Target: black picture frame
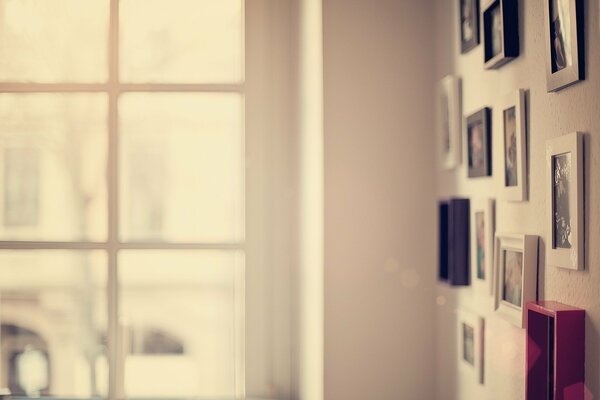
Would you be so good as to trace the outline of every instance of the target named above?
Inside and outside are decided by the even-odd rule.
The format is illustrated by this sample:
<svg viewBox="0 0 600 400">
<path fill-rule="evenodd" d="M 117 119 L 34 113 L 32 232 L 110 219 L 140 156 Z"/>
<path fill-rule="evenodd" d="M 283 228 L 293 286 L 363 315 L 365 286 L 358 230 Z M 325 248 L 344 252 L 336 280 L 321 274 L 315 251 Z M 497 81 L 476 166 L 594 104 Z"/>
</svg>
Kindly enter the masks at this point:
<svg viewBox="0 0 600 400">
<path fill-rule="evenodd" d="M 468 52 L 479 45 L 480 41 L 480 17 L 479 0 L 458 0 L 459 12 L 460 18 L 459 25 L 459 29 L 461 44 L 461 53 L 463 54 Z M 471 33 L 471 37 L 467 39 L 467 29 L 469 20 L 470 21 Z"/>
<path fill-rule="evenodd" d="M 583 13 L 584 5 L 582 0 L 562 0 L 563 4 L 568 2 L 568 9 L 562 9 L 569 14 L 565 17 L 569 19 L 568 24 L 564 23 L 556 10 L 559 0 L 545 0 L 544 9 L 546 44 L 546 79 L 548 92 L 555 92 L 585 79 L 584 34 L 584 26 Z M 571 27 L 564 34 L 561 30 L 562 24 Z M 568 45 L 564 44 L 566 40 L 570 41 Z"/>
<path fill-rule="evenodd" d="M 492 176 L 492 157 L 491 134 L 491 109 L 486 107 L 472 114 L 466 118 L 466 138 L 468 178 Z"/>
<path fill-rule="evenodd" d="M 465 198 L 453 198 L 439 202 L 439 264 L 438 277 L 439 281 L 447 283 L 452 286 L 466 286 L 470 284 L 470 200 Z"/>
<path fill-rule="evenodd" d="M 519 56 L 520 49 L 519 42 L 518 5 L 518 0 L 488 0 L 482 12 L 483 35 L 484 51 L 484 67 L 487 69 L 497 69 Z"/>
</svg>

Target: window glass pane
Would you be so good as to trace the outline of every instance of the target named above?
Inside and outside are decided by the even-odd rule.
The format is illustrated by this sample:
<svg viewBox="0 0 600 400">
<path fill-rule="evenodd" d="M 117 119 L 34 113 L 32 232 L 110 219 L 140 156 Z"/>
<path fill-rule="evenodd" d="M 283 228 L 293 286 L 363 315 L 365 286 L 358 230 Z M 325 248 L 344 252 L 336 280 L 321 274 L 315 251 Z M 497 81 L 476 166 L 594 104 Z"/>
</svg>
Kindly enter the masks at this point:
<svg viewBox="0 0 600 400">
<path fill-rule="evenodd" d="M 240 312 L 236 304 L 236 294 L 244 293 L 241 289 L 243 262 L 243 255 L 237 251 L 122 251 L 119 258 L 120 298 L 122 302 L 120 323 L 126 352 L 125 367 L 125 394 L 130 398 L 195 398 L 199 397 L 214 398 L 231 397 L 235 395 L 235 371 L 241 361 L 240 343 L 243 333 Z"/>
<path fill-rule="evenodd" d="M 126 82 L 136 82 L 213 83 L 218 82 L 225 83 L 242 81 L 243 8 L 241 0 L 120 0 L 120 65 L 121 79 Z"/>
<path fill-rule="evenodd" d="M 107 103 L 105 94 L 0 94 L 0 240 L 105 240 L 107 231 L 106 176 L 107 132 Z"/>
<path fill-rule="evenodd" d="M 75 397 L 106 396 L 108 370 L 106 351 L 107 308 L 106 299 L 106 254 L 100 251 L 89 251 L 38 250 L 34 251 L 0 251 L 0 387 L 9 388 L 14 396 L 50 396 Z"/>
<path fill-rule="evenodd" d="M 107 53 L 109 0 L 0 0 L 0 67 L 0 81 L 67 82 L 100 82 L 107 80 Z"/>
<path fill-rule="evenodd" d="M 120 166 L 121 170 L 120 191 L 120 219 L 121 237 L 125 240 L 177 241 L 202 241 L 207 242 L 236 241 L 242 238 L 242 163 L 243 153 L 242 98 L 239 94 L 206 93 L 202 94 L 124 94 L 120 102 Z"/>
</svg>

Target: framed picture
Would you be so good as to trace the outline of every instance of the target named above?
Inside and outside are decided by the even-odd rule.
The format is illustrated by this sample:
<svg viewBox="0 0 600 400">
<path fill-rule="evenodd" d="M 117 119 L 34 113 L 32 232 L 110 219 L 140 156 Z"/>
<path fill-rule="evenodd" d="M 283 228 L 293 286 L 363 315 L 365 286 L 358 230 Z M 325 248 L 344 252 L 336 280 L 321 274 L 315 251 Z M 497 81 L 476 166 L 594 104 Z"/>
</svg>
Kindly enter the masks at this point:
<svg viewBox="0 0 600 400">
<path fill-rule="evenodd" d="M 494 297 L 496 312 L 508 321 L 520 328 L 525 327 L 526 314 L 525 306 L 528 302 L 536 300 L 537 280 L 538 242 L 538 236 L 530 235 L 497 235 L 495 246 L 495 272 L 496 270 Z"/>
<path fill-rule="evenodd" d="M 484 384 L 484 342 L 485 322 L 483 318 L 475 314 L 465 310 L 458 310 L 458 330 L 457 334 L 458 340 L 458 353 L 459 373 L 464 376 L 468 379 L 479 384 Z"/>
<path fill-rule="evenodd" d="M 466 132 L 468 167 L 468 177 L 478 177 L 491 176 L 492 172 L 491 149 L 491 110 L 487 107 L 471 115 L 466 118 Z"/>
<path fill-rule="evenodd" d="M 584 37 L 583 0 L 544 0 L 545 6 L 544 18 L 545 22 L 546 62 L 547 92 L 557 91 L 572 84 L 584 79 L 585 74 L 584 48 L 583 43 Z"/>
<path fill-rule="evenodd" d="M 554 301 L 541 301 L 527 303 L 526 369 L 526 399 L 582 399 L 586 398 L 585 379 L 585 310 L 574 307 Z"/>
<path fill-rule="evenodd" d="M 486 69 L 496 69 L 519 56 L 519 37 L 518 14 L 518 0 L 487 0 L 482 12 L 483 32 L 484 54 L 484 65 Z"/>
<path fill-rule="evenodd" d="M 445 282 L 452 286 L 465 286 L 470 284 L 469 235 L 469 214 L 470 200 L 462 198 L 453 198 L 439 203 L 440 224 L 439 241 L 439 266 L 438 277 L 441 282 Z"/>
<path fill-rule="evenodd" d="M 583 134 L 576 132 L 547 141 L 546 148 L 547 174 L 546 178 L 547 196 L 546 262 L 551 265 L 576 270 L 584 270 L 584 244 L 583 151 Z"/>
<path fill-rule="evenodd" d="M 440 161 L 442 166 L 446 169 L 452 169 L 458 166 L 461 161 L 461 125 L 462 121 L 461 96 L 461 79 L 455 76 L 447 76 L 440 81 L 438 88 L 438 130 Z"/>
<path fill-rule="evenodd" d="M 512 94 L 505 98 L 501 106 L 500 111 L 502 122 L 502 152 L 503 168 L 501 173 L 504 198 L 509 201 L 526 201 L 528 197 L 528 176 L 527 153 L 526 111 L 525 104 L 525 90 L 519 89 L 516 94 Z"/>
<path fill-rule="evenodd" d="M 479 32 L 479 0 L 459 0 L 460 16 L 460 27 L 461 49 L 461 53 L 466 53 L 478 45 L 480 41 Z"/>
<path fill-rule="evenodd" d="M 471 277 L 472 285 L 478 294 L 489 297 L 492 293 L 493 271 L 494 221 L 494 199 L 475 199 L 471 201 L 470 209 L 471 215 L 470 219 L 471 227 L 470 231 L 471 237 L 471 243 L 470 247 L 471 255 Z"/>
</svg>

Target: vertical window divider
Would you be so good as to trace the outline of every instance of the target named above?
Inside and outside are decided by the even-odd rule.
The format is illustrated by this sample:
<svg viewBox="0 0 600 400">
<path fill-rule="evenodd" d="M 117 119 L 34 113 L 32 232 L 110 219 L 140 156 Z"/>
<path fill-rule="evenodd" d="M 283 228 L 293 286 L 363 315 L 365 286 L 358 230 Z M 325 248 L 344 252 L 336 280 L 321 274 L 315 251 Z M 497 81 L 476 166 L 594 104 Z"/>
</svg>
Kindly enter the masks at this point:
<svg viewBox="0 0 600 400">
<path fill-rule="evenodd" d="M 109 104 L 108 123 L 108 155 L 107 170 L 108 200 L 108 282 L 107 286 L 108 304 L 108 348 L 109 370 L 109 384 L 108 399 L 113 400 L 124 398 L 123 387 L 123 372 L 119 369 L 123 365 L 119 360 L 124 360 L 124 356 L 120 355 L 120 336 L 118 319 L 119 311 L 118 275 L 117 256 L 119 243 L 118 232 L 119 211 L 118 206 L 119 195 L 118 166 L 118 111 L 119 81 L 119 0 L 110 0 L 108 56 L 109 68 L 108 97 Z"/>
</svg>

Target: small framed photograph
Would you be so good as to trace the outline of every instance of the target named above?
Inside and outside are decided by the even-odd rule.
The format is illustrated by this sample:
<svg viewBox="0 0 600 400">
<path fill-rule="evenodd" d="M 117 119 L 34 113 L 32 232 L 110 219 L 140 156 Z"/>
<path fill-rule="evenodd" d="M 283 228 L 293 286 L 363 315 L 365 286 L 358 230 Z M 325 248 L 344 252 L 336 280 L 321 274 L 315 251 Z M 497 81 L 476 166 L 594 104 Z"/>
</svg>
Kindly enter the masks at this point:
<svg viewBox="0 0 600 400">
<path fill-rule="evenodd" d="M 493 268 L 494 224 L 494 199 L 475 199 L 471 201 L 470 209 L 471 213 L 470 221 L 471 223 L 470 235 L 471 233 L 471 279 L 472 285 L 478 294 L 488 297 L 492 295 L 493 291 Z"/>
<path fill-rule="evenodd" d="M 466 139 L 467 143 L 468 177 L 480 177 L 491 176 L 492 172 L 491 149 L 491 110 L 487 107 L 471 115 L 466 118 Z"/>
<path fill-rule="evenodd" d="M 440 220 L 439 227 L 439 267 L 438 276 L 440 281 L 447 283 L 452 286 L 469 286 L 470 280 L 469 227 L 470 229 L 469 216 L 470 200 L 465 198 L 452 198 L 445 201 L 441 201 L 439 205 L 439 216 Z"/>
<path fill-rule="evenodd" d="M 471 381 L 480 384 L 484 384 L 484 342 L 485 322 L 483 318 L 475 314 L 465 310 L 458 310 L 458 330 L 457 334 L 458 340 L 458 353 L 459 373 Z"/>
<path fill-rule="evenodd" d="M 526 201 L 528 197 L 528 176 L 527 153 L 526 111 L 525 104 L 525 90 L 519 89 L 516 94 L 512 94 L 505 98 L 501 106 L 500 110 L 502 122 L 502 158 L 503 162 L 502 175 L 502 182 L 504 197 L 507 201 Z"/>
<path fill-rule="evenodd" d="M 525 305 L 531 301 L 536 301 L 538 248 L 538 236 L 530 235 L 497 235 L 495 246 L 495 268 L 496 274 L 494 296 L 496 312 L 505 319 L 520 328 L 525 327 L 526 318 Z"/>
<path fill-rule="evenodd" d="M 546 262 L 551 265 L 576 270 L 584 270 L 584 239 L 583 156 L 583 134 L 576 132 L 547 141 L 546 148 L 547 174 L 546 178 L 547 196 Z"/>
<path fill-rule="evenodd" d="M 479 30 L 479 0 L 459 0 L 460 14 L 460 26 L 461 48 L 461 53 L 466 53 L 478 45 L 480 41 Z"/>
<path fill-rule="evenodd" d="M 518 14 L 518 0 L 487 0 L 482 12 L 484 55 L 484 65 L 486 69 L 496 69 L 519 56 L 519 37 Z"/>
<path fill-rule="evenodd" d="M 554 92 L 584 79 L 585 69 L 583 40 L 584 36 L 583 0 L 544 0 L 545 31 L 546 53 L 547 92 Z"/>
<path fill-rule="evenodd" d="M 455 76 L 446 76 L 440 82 L 438 86 L 438 124 L 439 152 L 441 165 L 446 169 L 452 169 L 458 166 L 461 161 L 461 125 L 462 121 L 461 96 L 461 79 Z"/>
</svg>

